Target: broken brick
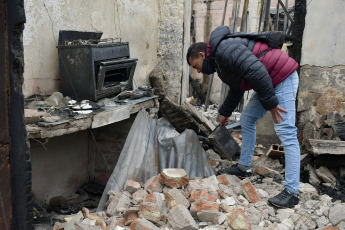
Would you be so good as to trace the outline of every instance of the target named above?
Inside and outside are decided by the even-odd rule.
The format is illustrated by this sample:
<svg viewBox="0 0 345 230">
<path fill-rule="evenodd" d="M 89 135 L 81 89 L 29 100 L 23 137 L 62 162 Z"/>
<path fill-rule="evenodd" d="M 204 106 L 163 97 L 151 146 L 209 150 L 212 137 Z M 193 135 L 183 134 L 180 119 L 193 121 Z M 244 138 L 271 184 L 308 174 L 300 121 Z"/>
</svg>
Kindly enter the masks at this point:
<svg viewBox="0 0 345 230">
<path fill-rule="evenodd" d="M 194 201 L 196 201 L 202 198 L 203 198 L 210 201 L 215 202 L 217 199 L 216 195 L 210 193 L 205 189 L 202 189 L 198 190 L 193 190 L 191 194 L 191 199 Z"/>
<path fill-rule="evenodd" d="M 122 227 L 126 226 L 125 225 L 124 222 L 124 218 L 119 218 L 116 225 Z"/>
<path fill-rule="evenodd" d="M 202 210 L 214 211 L 218 212 L 219 210 L 219 205 L 217 203 L 209 201 L 205 199 L 200 199 L 191 204 L 190 211 L 193 216 L 196 216 L 197 212 L 201 211 Z"/>
<path fill-rule="evenodd" d="M 139 209 L 137 207 L 133 207 L 129 209 L 128 209 L 125 214 L 124 217 L 124 225 L 127 226 L 129 225 L 139 217 L 138 214 Z"/>
<path fill-rule="evenodd" d="M 172 188 L 179 188 L 184 187 L 188 185 L 190 179 L 187 174 L 185 170 L 183 169 L 171 168 L 167 168 L 169 169 L 163 169 L 162 173 L 161 174 L 161 183 Z"/>
<path fill-rule="evenodd" d="M 260 201 L 260 198 L 257 193 L 254 187 L 250 181 L 249 179 L 245 179 L 241 181 L 241 183 L 242 189 L 245 196 L 248 200 L 248 201 L 252 203 L 256 203 L 256 202 Z"/>
<path fill-rule="evenodd" d="M 339 227 L 335 227 L 331 225 L 330 225 L 320 230 L 340 230 L 340 228 Z"/>
<path fill-rule="evenodd" d="M 146 183 L 144 185 L 145 189 L 150 193 L 156 192 L 160 192 L 160 194 L 163 190 L 163 186 L 160 181 L 160 175 L 156 176 L 155 176 L 146 181 Z"/>
<path fill-rule="evenodd" d="M 132 194 L 134 193 L 141 188 L 140 184 L 138 182 L 130 180 L 127 180 L 126 184 L 125 185 L 124 190 L 127 191 Z"/>
<path fill-rule="evenodd" d="M 189 208 L 190 204 L 188 200 L 186 198 L 177 188 L 172 188 L 166 195 L 165 193 L 165 198 L 167 201 L 170 209 L 176 206 L 177 205 L 181 204 L 185 206 L 187 208 Z"/>
<path fill-rule="evenodd" d="M 239 208 L 235 209 L 232 209 L 227 215 L 227 220 L 228 224 L 232 229 L 237 230 L 250 230 L 251 228 L 251 227 L 245 215 L 243 210 Z"/>
<path fill-rule="evenodd" d="M 160 213 L 164 212 L 165 208 L 165 204 L 163 199 L 164 199 L 161 193 L 153 192 L 155 193 L 148 194 L 145 198 L 144 202 L 146 203 L 150 203 L 154 204 L 156 208 L 160 211 Z"/>
<path fill-rule="evenodd" d="M 118 193 L 114 196 L 110 196 L 110 202 L 107 208 L 106 213 L 109 217 L 110 216 L 116 215 L 122 212 L 124 212 L 129 208 L 131 200 L 131 196 L 129 192 L 125 191 Z"/>
<path fill-rule="evenodd" d="M 227 176 L 228 175 L 225 174 L 217 176 L 217 178 L 220 184 L 227 185 L 229 184 L 229 182 L 227 178 Z"/>
<path fill-rule="evenodd" d="M 139 207 L 139 213 L 138 213 L 140 218 L 143 218 L 148 220 L 156 224 L 158 224 L 160 223 L 161 215 L 160 211 L 157 208 L 155 204 L 151 203 L 142 203 Z"/>
<path fill-rule="evenodd" d="M 258 165 L 255 169 L 255 171 L 256 173 L 265 177 L 278 178 L 276 177 L 280 178 L 281 177 L 280 173 L 274 170 L 264 166 Z"/>
<path fill-rule="evenodd" d="M 131 230 L 158 230 L 161 228 L 159 228 L 149 221 L 145 219 L 139 218 L 137 220 L 133 221 L 129 228 Z"/>
<path fill-rule="evenodd" d="M 132 194 L 132 199 L 136 201 L 138 203 L 142 203 L 147 195 L 148 195 L 147 191 L 143 189 L 139 189 L 139 190 Z"/>
</svg>

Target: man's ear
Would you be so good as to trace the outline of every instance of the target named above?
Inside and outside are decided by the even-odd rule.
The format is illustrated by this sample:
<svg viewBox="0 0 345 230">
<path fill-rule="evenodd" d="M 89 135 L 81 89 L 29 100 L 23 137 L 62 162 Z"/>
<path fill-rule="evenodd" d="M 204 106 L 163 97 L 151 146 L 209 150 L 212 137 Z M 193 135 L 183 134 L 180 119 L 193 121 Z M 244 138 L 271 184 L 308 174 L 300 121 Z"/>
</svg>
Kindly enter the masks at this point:
<svg viewBox="0 0 345 230">
<path fill-rule="evenodd" d="M 205 60 L 205 53 L 203 52 L 199 52 L 199 56 L 204 60 Z"/>
</svg>

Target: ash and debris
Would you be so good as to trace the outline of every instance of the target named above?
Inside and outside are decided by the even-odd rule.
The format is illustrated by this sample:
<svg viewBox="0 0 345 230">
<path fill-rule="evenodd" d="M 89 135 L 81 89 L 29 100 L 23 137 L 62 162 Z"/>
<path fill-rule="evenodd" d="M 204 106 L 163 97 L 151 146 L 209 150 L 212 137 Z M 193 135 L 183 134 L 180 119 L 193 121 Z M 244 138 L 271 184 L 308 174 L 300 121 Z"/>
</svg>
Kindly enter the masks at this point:
<svg viewBox="0 0 345 230">
<path fill-rule="evenodd" d="M 309 177 L 304 177 L 299 190 L 300 203 L 292 208 L 278 209 L 268 204 L 267 199 L 278 194 L 283 189 L 284 179 L 284 168 L 278 159 L 268 157 L 263 146 L 259 145 L 255 147 L 255 153 L 253 157 L 253 175 L 249 178 L 242 180 L 235 176 L 224 174 L 202 179 L 198 178 L 191 180 L 185 176 L 169 177 L 167 171 L 153 177 L 143 184 L 133 181 L 127 181 L 125 187 L 121 192 L 109 191 L 109 200 L 104 211 L 96 212 L 83 208 L 77 214 L 55 224 L 54 230 L 84 230 L 93 229 L 97 230 L 108 229 L 125 230 L 144 229 L 157 230 L 203 229 L 207 230 L 216 229 L 231 229 L 235 230 L 246 229 L 260 230 L 265 229 L 279 230 L 298 229 L 304 230 L 315 229 L 345 229 L 344 200 L 332 194 L 324 194 L 318 189 L 309 183 Z M 210 164 L 217 173 L 221 168 L 226 168 L 238 163 L 238 156 L 231 160 L 223 159 L 208 145 L 206 153 Z M 331 178 L 327 170 L 318 170 L 319 177 L 324 179 L 320 181 L 321 187 L 326 184 L 324 174 Z M 337 183 L 343 187 L 336 187 L 333 191 L 338 194 L 344 187 L 344 176 Z M 259 167 L 269 168 L 273 173 L 265 174 L 260 173 Z M 241 135 L 234 133 L 233 137 L 241 145 Z M 277 176 L 283 179 L 276 180 Z M 248 189 L 253 186 L 254 190 Z"/>
<path fill-rule="evenodd" d="M 205 105 L 203 104 L 199 105 L 195 104 L 194 106 L 198 111 L 199 112 L 208 119 L 214 124 L 218 124 L 217 120 L 218 116 L 218 111 L 219 107 L 218 104 L 213 104 L 209 105 L 207 110 L 206 112 L 204 111 Z M 240 121 L 240 117 L 241 113 L 237 112 L 233 112 L 231 116 L 230 118 L 229 116 L 229 124 L 235 123 Z"/>
<path fill-rule="evenodd" d="M 301 181 L 299 191 L 300 203 L 293 208 L 277 209 L 268 204 L 267 199 L 278 194 L 283 189 L 284 181 L 284 156 L 274 160 L 267 155 L 270 150 L 259 144 L 255 147 L 253 159 L 253 175 L 249 178 L 242 180 L 233 175 L 218 174 L 219 170 L 230 167 L 238 162 L 239 156 L 235 156 L 232 160 L 222 159 L 218 153 L 213 150 L 214 146 L 206 136 L 199 136 L 200 141 L 207 154 L 207 159 L 218 175 L 203 179 L 199 178 L 190 181 L 187 177 L 175 178 L 169 178 L 160 174 L 148 180 L 145 184 L 129 181 L 121 192 L 108 191 L 109 199 L 104 211 L 96 212 L 95 206 L 87 205 L 87 200 L 77 203 L 67 204 L 66 201 L 71 201 L 70 197 L 59 197 L 52 200 L 46 210 L 49 215 L 41 215 L 44 208 L 38 205 L 36 216 L 38 220 L 48 220 L 54 230 L 77 230 L 128 229 L 132 230 L 139 229 L 171 229 L 175 230 L 188 229 L 231 229 L 235 230 L 244 229 L 276 229 L 280 230 L 295 229 L 320 229 L 345 229 L 344 201 L 345 179 L 345 168 L 329 168 L 319 165 L 301 164 Z M 215 126 L 217 123 L 218 109 L 217 105 L 211 105 L 207 112 L 203 112 L 203 106 L 195 106 L 199 112 L 212 121 Z M 64 113 L 69 117 L 69 112 L 55 108 L 43 110 L 53 116 Z M 240 129 L 232 131 L 232 136 L 241 147 L 242 143 Z M 116 106 L 116 101 L 104 99 L 99 106 Z M 228 123 L 239 122 L 240 113 L 235 113 Z M 76 196 L 80 198 L 86 193 L 79 192 Z M 66 212 L 73 214 L 65 216 Z"/>
</svg>

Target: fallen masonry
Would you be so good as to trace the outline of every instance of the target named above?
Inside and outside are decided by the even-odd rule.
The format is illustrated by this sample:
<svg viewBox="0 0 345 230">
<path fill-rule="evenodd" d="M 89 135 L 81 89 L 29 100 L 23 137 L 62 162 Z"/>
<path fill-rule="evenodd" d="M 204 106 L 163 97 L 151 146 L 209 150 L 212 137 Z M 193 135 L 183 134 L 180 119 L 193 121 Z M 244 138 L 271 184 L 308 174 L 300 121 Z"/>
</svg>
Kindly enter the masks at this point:
<svg viewBox="0 0 345 230">
<path fill-rule="evenodd" d="M 109 197 L 106 211 L 92 213 L 85 207 L 80 213 L 68 218 L 66 223 L 56 223 L 53 230 L 106 230 L 110 229 L 141 230 L 156 230 L 214 229 L 225 230 L 229 229 L 238 230 L 247 230 L 252 229 L 257 230 L 270 229 L 274 230 L 297 229 L 305 230 L 314 229 L 322 230 L 333 229 L 345 229 L 345 204 L 338 200 L 333 202 L 331 197 L 327 195 L 319 195 L 314 187 L 307 183 L 301 183 L 300 190 L 300 203 L 293 208 L 285 209 L 276 209 L 268 204 L 267 199 L 279 193 L 283 188 L 283 183 L 276 182 L 272 177 L 263 178 L 259 174 L 255 174 L 249 178 L 241 180 L 235 176 L 227 175 L 212 176 L 208 178 L 189 180 L 187 174 L 180 169 L 165 170 L 160 174 L 150 179 L 142 186 L 134 181 L 126 181 L 125 190 L 120 192 L 108 191 Z"/>
</svg>

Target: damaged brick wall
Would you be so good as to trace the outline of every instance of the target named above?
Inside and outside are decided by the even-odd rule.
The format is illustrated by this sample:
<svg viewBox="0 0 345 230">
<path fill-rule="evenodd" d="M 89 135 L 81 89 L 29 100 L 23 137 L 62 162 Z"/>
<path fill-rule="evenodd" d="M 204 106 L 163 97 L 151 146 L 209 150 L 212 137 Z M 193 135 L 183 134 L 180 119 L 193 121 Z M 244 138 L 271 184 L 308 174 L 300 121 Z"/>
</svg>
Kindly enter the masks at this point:
<svg viewBox="0 0 345 230">
<path fill-rule="evenodd" d="M 345 29 L 340 25 L 345 20 L 345 16 L 341 13 L 341 9 L 345 7 L 344 1 L 337 0 L 330 3 L 319 1 L 312 1 L 307 6 L 307 12 L 305 20 L 305 28 L 303 37 L 303 41 L 300 74 L 300 82 L 298 96 L 298 104 L 297 108 L 298 116 L 299 137 L 303 147 L 309 148 L 308 139 L 313 138 L 332 138 L 326 133 L 330 130 L 325 129 L 324 120 L 328 113 L 336 111 L 343 117 L 345 114 L 345 58 L 343 52 L 345 45 L 342 40 L 345 35 Z M 322 33 L 328 36 L 317 36 Z M 332 12 L 332 14 L 326 13 L 327 12 Z"/>
</svg>

